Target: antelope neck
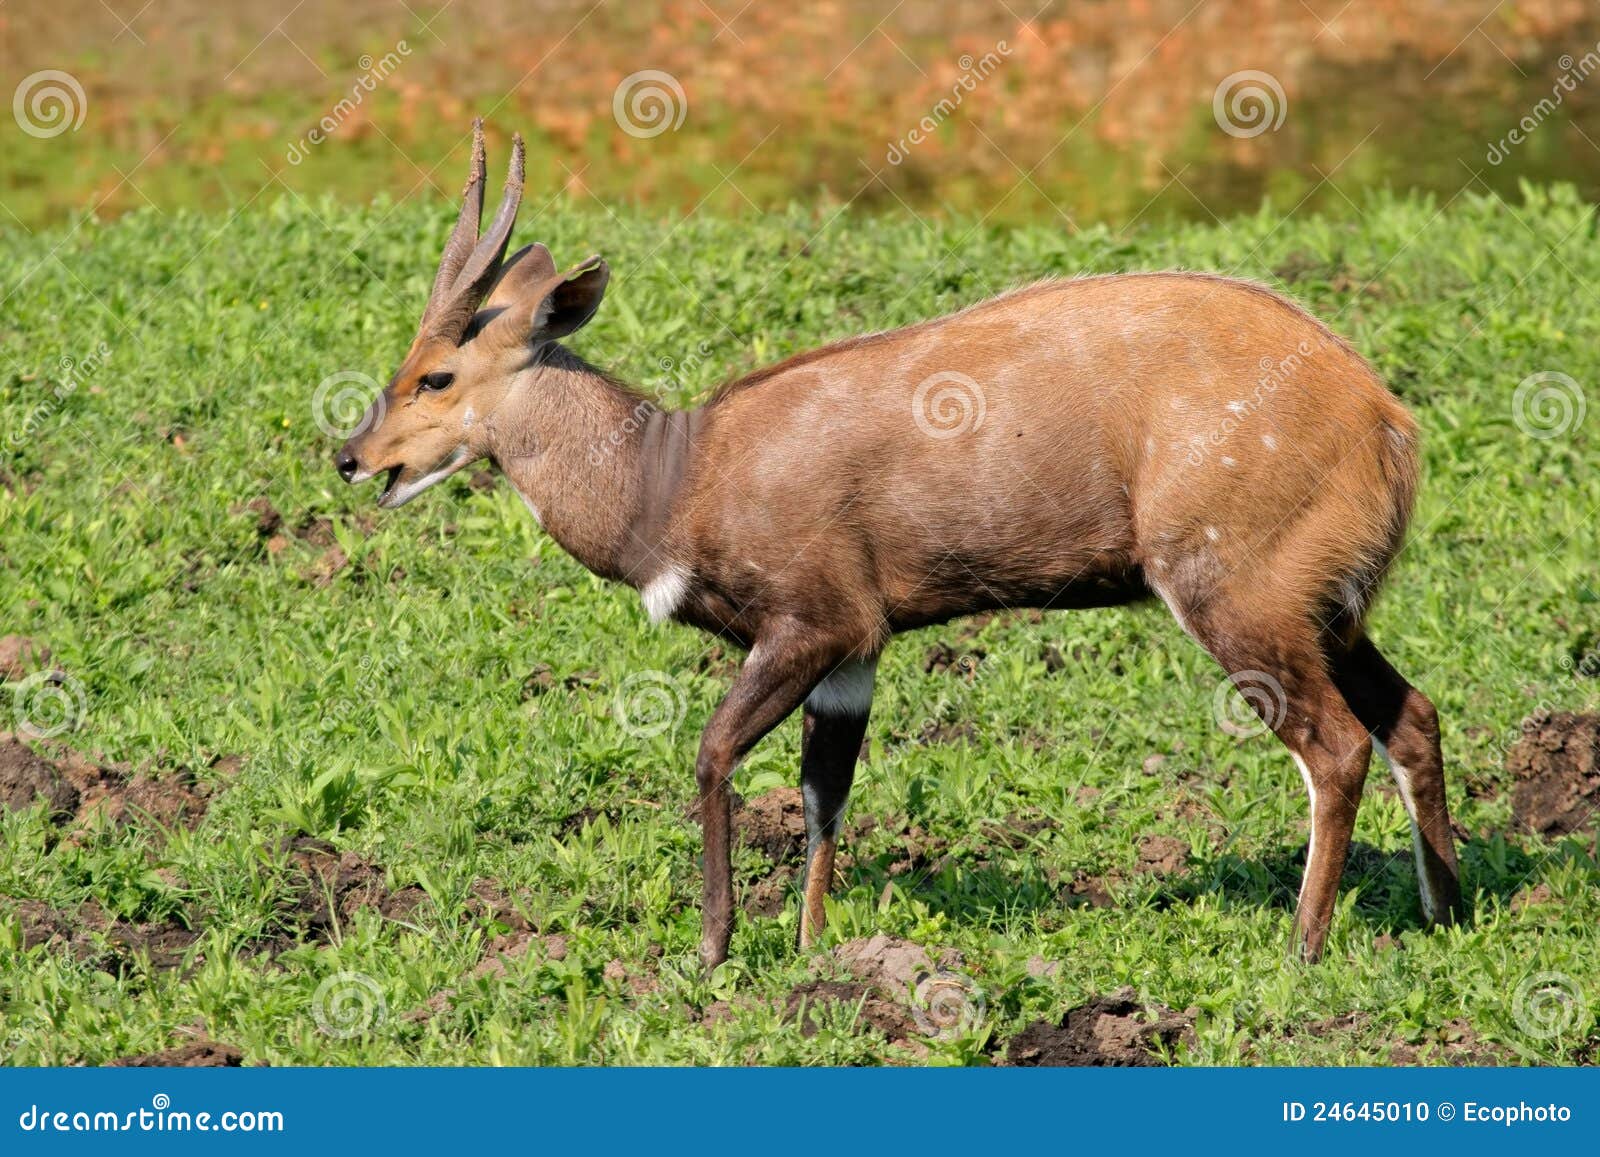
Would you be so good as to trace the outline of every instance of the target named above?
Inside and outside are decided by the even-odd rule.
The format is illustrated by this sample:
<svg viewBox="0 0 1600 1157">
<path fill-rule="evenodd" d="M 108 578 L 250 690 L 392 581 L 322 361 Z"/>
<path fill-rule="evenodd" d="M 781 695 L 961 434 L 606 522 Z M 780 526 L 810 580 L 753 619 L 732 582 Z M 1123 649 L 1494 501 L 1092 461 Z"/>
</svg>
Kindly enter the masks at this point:
<svg viewBox="0 0 1600 1157">
<path fill-rule="evenodd" d="M 675 503 L 682 488 L 695 438 L 704 426 L 703 410 L 675 411 L 652 409 L 646 417 L 639 441 L 640 496 L 634 517 L 627 529 L 618 559 L 627 582 L 641 588 L 677 564 L 661 549 Z"/>
</svg>

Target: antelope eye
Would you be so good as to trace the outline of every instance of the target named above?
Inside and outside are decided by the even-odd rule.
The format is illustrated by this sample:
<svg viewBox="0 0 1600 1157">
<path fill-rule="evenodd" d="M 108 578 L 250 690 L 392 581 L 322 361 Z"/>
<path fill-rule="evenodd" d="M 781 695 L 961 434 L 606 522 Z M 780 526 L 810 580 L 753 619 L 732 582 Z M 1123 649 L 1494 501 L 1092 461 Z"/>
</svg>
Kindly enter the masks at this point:
<svg viewBox="0 0 1600 1157">
<path fill-rule="evenodd" d="M 423 391 L 442 391 L 446 389 L 452 384 L 454 377 L 453 373 L 441 371 L 422 375 L 419 380 L 419 389 Z"/>
</svg>

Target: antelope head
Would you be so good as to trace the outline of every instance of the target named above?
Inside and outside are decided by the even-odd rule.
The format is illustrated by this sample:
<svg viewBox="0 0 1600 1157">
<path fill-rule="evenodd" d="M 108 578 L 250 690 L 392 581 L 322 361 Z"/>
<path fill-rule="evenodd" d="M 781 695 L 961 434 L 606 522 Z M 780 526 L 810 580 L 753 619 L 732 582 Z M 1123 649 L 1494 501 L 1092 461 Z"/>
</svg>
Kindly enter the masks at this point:
<svg viewBox="0 0 1600 1157">
<path fill-rule="evenodd" d="M 582 326 L 596 310 L 610 273 L 598 256 L 560 274 L 543 244 L 530 245 L 507 258 L 506 251 L 521 197 L 525 173 L 524 143 L 516 135 L 504 193 L 487 231 L 478 236 L 484 199 L 485 154 L 482 124 L 475 121 L 472 165 L 456 224 L 445 247 L 419 329 L 401 365 L 334 460 L 344 481 L 358 484 L 383 473 L 387 481 L 377 503 L 384 508 L 397 508 L 466 466 L 491 455 L 488 431 L 492 417 L 516 386 L 523 371 L 538 363 L 541 346 Z"/>
</svg>

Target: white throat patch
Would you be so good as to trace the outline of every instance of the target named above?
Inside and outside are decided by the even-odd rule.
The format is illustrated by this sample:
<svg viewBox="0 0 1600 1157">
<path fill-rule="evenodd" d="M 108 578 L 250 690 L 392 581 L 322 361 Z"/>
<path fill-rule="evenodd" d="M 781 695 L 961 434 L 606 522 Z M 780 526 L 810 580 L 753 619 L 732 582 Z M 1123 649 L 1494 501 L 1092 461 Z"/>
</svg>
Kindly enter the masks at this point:
<svg viewBox="0 0 1600 1157">
<path fill-rule="evenodd" d="M 667 568 L 646 583 L 641 589 L 641 596 L 647 615 L 652 622 L 661 622 L 670 618 L 681 604 L 689 591 L 691 574 L 687 569 L 677 564 L 669 564 Z"/>
</svg>

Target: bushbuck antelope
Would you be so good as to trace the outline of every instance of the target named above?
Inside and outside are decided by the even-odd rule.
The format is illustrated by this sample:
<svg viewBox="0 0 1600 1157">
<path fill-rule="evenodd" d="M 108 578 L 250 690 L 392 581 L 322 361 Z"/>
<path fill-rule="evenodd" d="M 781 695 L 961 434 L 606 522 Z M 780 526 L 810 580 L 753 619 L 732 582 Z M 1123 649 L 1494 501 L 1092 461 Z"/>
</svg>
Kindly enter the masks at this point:
<svg viewBox="0 0 1600 1157">
<path fill-rule="evenodd" d="M 525 176 L 519 137 L 502 203 L 480 240 L 485 155 L 479 127 L 463 203 L 412 346 L 360 431 L 337 452 L 337 471 L 352 484 L 386 474 L 379 506 L 395 508 L 477 459 L 497 464 L 550 536 L 595 574 L 637 587 L 651 619 L 689 623 L 749 649 L 740 671 L 703 731 L 696 764 L 704 847 L 703 964 L 725 961 L 733 925 L 729 778 L 740 758 L 798 707 L 803 710 L 802 788 L 809 848 L 798 940 L 808 946 L 822 930 L 840 823 L 868 718 L 878 657 L 891 634 L 994 608 L 1108 606 L 1157 597 L 1220 663 L 1293 756 L 1310 796 L 1311 837 L 1296 919 L 1298 951 L 1310 960 L 1322 953 L 1373 746 L 1385 753 L 1411 820 L 1424 917 L 1450 923 L 1461 904 L 1434 707 L 1386 661 L 1363 631 L 1364 613 L 1405 532 L 1417 477 L 1416 425 L 1353 349 L 1290 301 L 1252 283 L 1174 271 L 1040 282 L 937 320 L 839 342 L 733 381 L 694 411 L 664 410 L 557 343 L 595 315 L 610 274 L 597 256 L 560 273 L 542 244 L 504 257 Z"/>
</svg>

